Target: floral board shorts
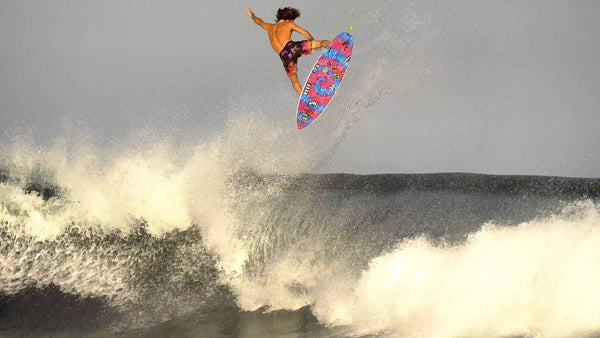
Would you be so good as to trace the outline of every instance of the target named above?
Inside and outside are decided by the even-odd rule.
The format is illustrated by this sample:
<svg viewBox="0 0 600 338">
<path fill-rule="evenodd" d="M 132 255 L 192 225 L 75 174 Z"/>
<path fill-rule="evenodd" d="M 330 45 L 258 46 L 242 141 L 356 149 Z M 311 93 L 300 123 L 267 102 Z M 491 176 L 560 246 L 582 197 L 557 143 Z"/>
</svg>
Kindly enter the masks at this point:
<svg viewBox="0 0 600 338">
<path fill-rule="evenodd" d="M 298 58 L 304 55 L 310 54 L 312 51 L 311 44 L 307 39 L 302 41 L 289 41 L 285 46 L 279 54 L 280 58 L 282 62 L 287 75 L 289 76 L 293 74 L 297 73 L 297 67 L 296 63 Z"/>
</svg>

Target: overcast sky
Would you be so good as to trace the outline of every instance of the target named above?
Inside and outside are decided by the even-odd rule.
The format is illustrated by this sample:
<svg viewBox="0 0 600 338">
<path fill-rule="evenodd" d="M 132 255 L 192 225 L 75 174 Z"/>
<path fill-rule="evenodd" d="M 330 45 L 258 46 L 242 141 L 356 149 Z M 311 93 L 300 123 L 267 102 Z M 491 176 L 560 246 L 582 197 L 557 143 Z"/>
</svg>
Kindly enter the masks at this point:
<svg viewBox="0 0 600 338">
<path fill-rule="evenodd" d="M 488 1 L 474 0 L 405 2 L 382 0 L 369 12 L 355 11 L 360 19 L 355 28 L 355 52 L 347 78 L 336 97 L 336 103 L 310 129 L 323 127 L 345 117 L 341 103 L 353 101 L 361 91 L 369 91 L 369 100 L 332 153 L 315 171 L 366 173 L 462 172 L 600 177 L 600 1 L 516 1 Z M 58 0 L 50 1 L 6 0 L 0 1 L 0 138 L 5 144 L 22 134 L 34 137 L 39 144 L 49 143 L 60 136 L 85 130 L 101 145 L 115 143 L 141 128 L 151 128 L 186 139 L 209 137 L 223 128 L 232 104 L 240 94 L 264 105 L 289 101 L 292 108 L 298 100 L 266 38 L 266 34 L 251 22 L 244 9 L 248 3 L 265 21 L 272 21 L 277 8 L 288 5 L 298 7 L 303 13 L 298 22 L 317 38 L 330 38 L 333 33 L 347 28 L 347 23 L 335 26 L 356 1 L 327 0 L 281 1 L 194 1 L 106 0 L 100 1 Z M 299 78 L 304 79 L 317 55 L 301 58 Z M 289 133 L 298 133 L 291 118 Z M 373 69 L 384 69 L 376 76 Z"/>
</svg>

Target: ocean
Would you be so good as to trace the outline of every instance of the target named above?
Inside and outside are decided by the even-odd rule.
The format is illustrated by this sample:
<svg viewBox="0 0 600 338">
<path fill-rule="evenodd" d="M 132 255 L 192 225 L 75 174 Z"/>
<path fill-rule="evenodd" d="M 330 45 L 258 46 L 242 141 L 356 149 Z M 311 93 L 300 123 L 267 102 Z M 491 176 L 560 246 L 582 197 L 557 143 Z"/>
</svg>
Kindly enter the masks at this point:
<svg viewBox="0 0 600 338">
<path fill-rule="evenodd" d="M 200 177 L 205 190 L 195 196 L 197 185 L 172 192 L 180 174 L 169 167 L 167 181 L 161 181 L 139 166 L 130 176 L 116 165 L 80 187 L 40 163 L 27 165 L 6 161 L 0 175 L 0 332 L 1 336 L 94 337 L 266 337 L 549 336 L 577 336 L 600 334 L 600 255 L 600 179 L 529 176 L 501 176 L 459 173 L 366 175 L 334 174 L 267 174 L 244 168 L 218 178 Z M 143 177 L 144 171 L 151 177 L 142 188 L 131 177 Z M 76 178 L 81 169 L 69 167 L 67 177 Z"/>
<path fill-rule="evenodd" d="M 321 40 L 354 23 L 354 55 L 339 92 L 319 119 L 301 131 L 296 130 L 296 95 L 264 36 L 236 2 L 67 2 L 2 3 L 2 70 L 0 154 L 0 337 L 288 337 L 600 337 L 600 179 L 541 175 L 598 177 L 598 35 L 598 6 L 591 2 L 365 1 L 343 25 L 335 26 L 352 4 L 302 3 L 303 24 Z M 300 82 L 305 79 L 318 54 L 314 53 L 298 62 Z M 273 9 L 265 3 L 255 9 L 265 19 Z"/>
</svg>

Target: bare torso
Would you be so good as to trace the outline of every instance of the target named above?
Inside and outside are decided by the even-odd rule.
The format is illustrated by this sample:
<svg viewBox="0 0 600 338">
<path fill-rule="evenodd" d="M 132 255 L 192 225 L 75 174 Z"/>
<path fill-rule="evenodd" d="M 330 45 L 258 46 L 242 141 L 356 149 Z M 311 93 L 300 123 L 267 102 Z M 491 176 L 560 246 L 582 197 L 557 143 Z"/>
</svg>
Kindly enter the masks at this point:
<svg viewBox="0 0 600 338">
<path fill-rule="evenodd" d="M 292 32 L 296 31 L 301 34 L 307 39 L 312 40 L 312 36 L 305 30 L 300 27 L 292 21 L 286 21 L 282 20 L 274 24 L 267 24 L 268 26 L 266 28 L 271 45 L 275 52 L 279 54 L 288 42 L 292 40 L 291 38 Z"/>
</svg>

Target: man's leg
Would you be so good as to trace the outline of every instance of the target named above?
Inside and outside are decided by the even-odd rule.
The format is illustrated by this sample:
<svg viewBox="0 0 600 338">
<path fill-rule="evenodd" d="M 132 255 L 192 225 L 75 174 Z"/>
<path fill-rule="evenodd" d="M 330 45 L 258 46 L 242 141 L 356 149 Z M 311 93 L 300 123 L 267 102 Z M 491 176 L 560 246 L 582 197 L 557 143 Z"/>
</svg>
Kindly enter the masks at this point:
<svg viewBox="0 0 600 338">
<path fill-rule="evenodd" d="M 330 41 L 326 40 L 314 40 L 312 41 L 311 42 L 311 49 L 319 49 L 324 47 L 328 47 L 330 45 Z"/>
<path fill-rule="evenodd" d="M 301 94 L 301 87 L 298 81 L 297 75 L 297 71 L 293 71 L 295 72 L 290 72 L 288 75 L 292 83 L 293 88 L 297 91 L 298 94 Z"/>
</svg>

